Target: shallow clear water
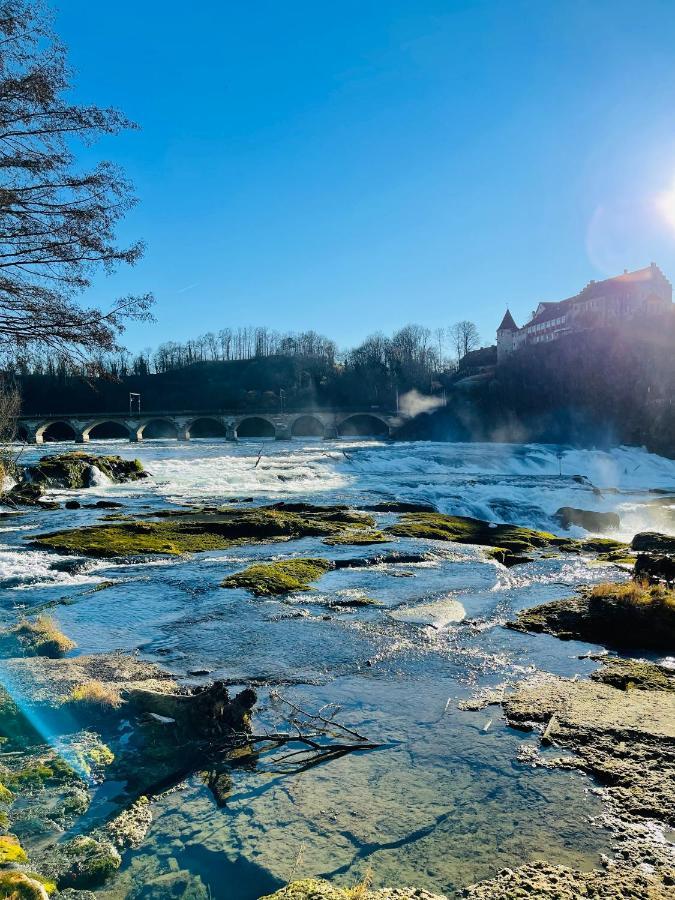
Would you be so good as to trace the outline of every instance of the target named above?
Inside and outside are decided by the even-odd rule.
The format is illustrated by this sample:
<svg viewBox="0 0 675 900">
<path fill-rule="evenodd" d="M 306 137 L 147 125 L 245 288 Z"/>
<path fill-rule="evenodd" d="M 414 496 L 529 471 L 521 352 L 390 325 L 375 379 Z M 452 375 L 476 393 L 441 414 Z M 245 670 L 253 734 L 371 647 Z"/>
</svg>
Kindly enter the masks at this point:
<svg viewBox="0 0 675 900">
<path fill-rule="evenodd" d="M 255 898 L 292 877 L 323 874 L 350 884 L 371 868 L 374 884 L 409 883 L 445 892 L 533 858 L 590 868 L 607 848 L 610 836 L 589 822 L 601 809 L 585 777 L 566 772 L 533 770 L 514 761 L 518 745 L 533 738 L 505 727 L 494 708 L 475 713 L 458 712 L 456 702 L 477 689 L 539 669 L 566 674 L 590 672 L 595 663 L 578 657 L 591 647 L 505 631 L 500 625 L 518 609 L 569 594 L 574 585 L 622 576 L 618 569 L 579 558 L 542 560 L 508 570 L 484 559 L 478 548 L 402 539 L 386 548 L 327 547 L 315 538 L 134 564 L 86 560 L 75 571 L 59 571 L 59 557 L 25 548 L 25 540 L 39 531 L 96 522 L 101 510 L 29 512 L 0 532 L 0 617 L 10 622 L 21 609 L 66 596 L 78 602 L 54 608 L 54 616 L 82 653 L 135 649 L 190 682 L 189 670 L 208 669 L 211 677 L 273 684 L 306 708 L 337 701 L 342 717 L 384 748 L 348 756 L 300 774 L 280 776 L 266 767 L 233 770 L 230 800 L 220 809 L 199 774 L 155 804 L 155 820 L 145 845 L 125 857 L 123 869 L 101 894 L 114 899 L 133 895 L 154 878 L 185 869 L 216 898 Z M 534 445 L 391 444 L 313 441 L 229 443 L 205 440 L 192 442 L 92 443 L 90 450 L 139 457 L 154 477 L 147 482 L 59 493 L 90 501 L 99 497 L 121 500 L 127 513 L 198 501 L 302 499 L 358 505 L 389 499 L 431 501 L 442 511 L 560 531 L 551 515 L 562 505 L 620 513 L 622 538 L 648 528 L 673 532 L 673 505 L 652 491 L 675 488 L 675 463 L 629 447 L 608 452 L 568 450 Z M 430 563 L 330 571 L 310 593 L 272 601 L 256 600 L 243 591 L 220 589 L 222 578 L 256 559 L 267 560 L 291 555 L 366 556 L 392 548 L 434 553 Z M 375 597 L 383 606 L 329 612 L 328 600 L 353 592 Z M 269 690 L 260 688 L 260 719 L 271 716 Z M 64 450 L 65 446 L 32 448 L 23 458 Z M 116 585 L 98 593 L 87 593 L 104 578 Z M 395 519 L 383 513 L 381 525 Z"/>
</svg>

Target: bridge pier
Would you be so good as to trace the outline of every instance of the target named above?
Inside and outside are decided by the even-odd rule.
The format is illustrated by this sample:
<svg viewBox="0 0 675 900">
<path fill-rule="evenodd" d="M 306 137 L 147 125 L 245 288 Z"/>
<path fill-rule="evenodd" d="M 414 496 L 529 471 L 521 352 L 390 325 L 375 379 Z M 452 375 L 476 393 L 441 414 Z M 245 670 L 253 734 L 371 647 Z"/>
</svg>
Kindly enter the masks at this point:
<svg viewBox="0 0 675 900">
<path fill-rule="evenodd" d="M 287 441 L 291 440 L 292 438 L 291 430 L 288 425 L 284 423 L 285 424 L 275 424 L 275 440 L 280 441 L 280 440 Z"/>
</svg>

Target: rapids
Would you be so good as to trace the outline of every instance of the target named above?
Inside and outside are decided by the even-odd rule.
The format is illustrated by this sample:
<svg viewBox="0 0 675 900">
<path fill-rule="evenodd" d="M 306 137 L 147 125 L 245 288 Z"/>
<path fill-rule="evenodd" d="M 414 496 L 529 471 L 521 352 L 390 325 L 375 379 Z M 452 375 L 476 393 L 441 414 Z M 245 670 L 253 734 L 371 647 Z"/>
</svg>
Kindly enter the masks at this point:
<svg viewBox="0 0 675 900">
<path fill-rule="evenodd" d="M 198 774 L 154 803 L 154 823 L 145 844 L 125 856 L 122 870 L 98 893 L 109 900 L 138 896 L 156 877 L 187 870 L 205 890 L 187 896 L 253 900 L 291 878 L 320 874 L 350 885 L 370 870 L 374 884 L 413 884 L 445 894 L 506 867 L 537 859 L 584 868 L 596 866 L 611 842 L 609 834 L 591 819 L 603 810 L 589 780 L 576 773 L 533 769 L 516 761 L 518 746 L 535 738 L 506 728 L 495 709 L 460 713 L 456 703 L 475 691 L 538 669 L 568 675 L 591 672 L 590 645 L 510 632 L 499 626 L 518 609 L 568 595 L 576 585 L 621 577 L 616 566 L 590 565 L 584 558 L 544 559 L 507 570 L 471 547 L 397 538 L 396 550 L 431 552 L 430 561 L 331 571 L 309 593 L 276 600 L 257 600 L 242 590 L 221 590 L 221 579 L 250 563 L 293 555 L 335 557 L 369 556 L 390 547 L 327 547 L 316 538 L 135 563 L 61 557 L 25 547 L 25 540 L 38 532 L 97 522 L 102 510 L 62 510 L 28 510 L 19 519 L 3 521 L 0 536 L 0 616 L 4 625 L 38 604 L 67 597 L 72 602 L 49 611 L 82 653 L 133 649 L 192 683 L 206 678 L 187 673 L 204 670 L 237 684 L 260 684 L 259 723 L 264 724 L 275 711 L 271 686 L 307 708 L 340 703 L 341 718 L 384 746 L 375 752 L 354 754 L 296 775 L 277 775 L 265 767 L 232 769 L 229 800 L 220 808 Z M 153 476 L 147 482 L 54 492 L 55 499 L 118 499 L 126 512 L 148 512 L 171 504 L 301 500 L 362 506 L 390 500 L 432 502 L 440 511 L 561 532 L 553 514 L 561 505 L 619 513 L 624 540 L 643 529 L 674 532 L 675 462 L 632 448 L 597 451 L 530 445 L 294 441 L 290 442 L 194 440 L 129 443 L 92 441 L 91 451 L 139 457 Z M 330 600 L 360 594 L 375 598 L 379 606 L 329 608 Z M 72 448 L 56 444 L 24 451 L 20 461 Z M 0 676 L 8 690 L 18 692 L 0 665 Z M 115 584 L 97 593 L 90 589 L 104 580 Z M 111 806 L 103 788 L 99 814 Z M 396 517 L 382 512 L 377 522 L 387 525 Z"/>
</svg>

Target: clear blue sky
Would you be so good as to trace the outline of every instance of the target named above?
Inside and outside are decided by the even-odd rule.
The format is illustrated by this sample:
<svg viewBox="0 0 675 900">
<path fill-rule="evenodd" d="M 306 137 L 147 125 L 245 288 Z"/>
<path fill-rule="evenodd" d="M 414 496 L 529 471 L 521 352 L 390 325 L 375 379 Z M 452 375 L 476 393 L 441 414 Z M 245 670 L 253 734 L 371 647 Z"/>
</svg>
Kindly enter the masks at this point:
<svg viewBox="0 0 675 900">
<path fill-rule="evenodd" d="M 488 0 L 469 2 L 418 0 L 267 2 L 144 0 L 61 0 L 56 23 L 77 72 L 77 99 L 118 106 L 143 129 L 99 144 L 95 151 L 124 165 L 142 201 L 121 227 L 122 238 L 147 240 L 147 255 L 138 266 L 99 282 L 89 298 L 103 304 L 122 292 L 155 292 L 157 324 L 129 329 L 127 342 L 133 350 L 231 325 L 264 324 L 281 329 L 315 328 L 347 346 L 378 329 L 388 332 L 412 320 L 433 328 L 468 317 L 477 323 L 484 341 L 491 340 L 507 303 L 520 325 L 540 299 L 562 299 L 588 281 L 656 261 L 675 279 L 675 230 L 656 207 L 655 197 L 675 185 L 675 5 L 669 0 Z"/>
</svg>

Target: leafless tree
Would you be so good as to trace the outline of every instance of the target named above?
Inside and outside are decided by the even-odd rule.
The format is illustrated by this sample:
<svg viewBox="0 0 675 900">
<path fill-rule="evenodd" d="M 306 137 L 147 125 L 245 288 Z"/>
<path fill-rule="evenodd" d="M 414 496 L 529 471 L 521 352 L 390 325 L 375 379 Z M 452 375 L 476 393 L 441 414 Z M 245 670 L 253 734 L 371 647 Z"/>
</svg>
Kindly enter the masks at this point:
<svg viewBox="0 0 675 900">
<path fill-rule="evenodd" d="M 453 346 L 458 360 L 461 359 L 470 352 L 478 348 L 480 343 L 480 339 L 478 330 L 475 324 L 468 320 L 462 320 L 451 327 L 450 334 Z"/>
<path fill-rule="evenodd" d="M 152 296 L 127 296 L 115 301 L 107 311 L 78 304 L 76 296 L 89 287 L 94 274 L 102 269 L 110 273 L 121 263 L 134 264 L 142 254 L 141 242 L 123 248 L 116 243 L 116 224 L 135 202 L 130 185 L 118 168 L 109 162 L 101 162 L 91 171 L 79 171 L 73 148 L 74 138 L 88 142 L 135 126 L 116 110 L 71 104 L 67 99 L 72 85 L 64 47 L 52 32 L 50 18 L 40 1 L 0 0 L 0 354 L 6 358 L 28 348 L 40 348 L 62 357 L 85 359 L 97 351 L 115 351 L 126 319 L 148 319 Z"/>
</svg>

